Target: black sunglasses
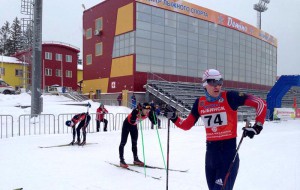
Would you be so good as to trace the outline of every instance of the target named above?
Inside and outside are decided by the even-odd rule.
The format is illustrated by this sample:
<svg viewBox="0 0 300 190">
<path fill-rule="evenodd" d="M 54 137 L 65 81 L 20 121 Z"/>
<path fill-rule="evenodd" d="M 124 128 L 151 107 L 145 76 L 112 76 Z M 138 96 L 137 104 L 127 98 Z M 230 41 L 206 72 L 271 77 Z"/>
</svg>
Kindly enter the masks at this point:
<svg viewBox="0 0 300 190">
<path fill-rule="evenodd" d="M 222 86 L 223 84 L 223 79 L 222 78 L 218 80 L 214 79 L 207 79 L 207 84 L 211 85 L 209 86 L 214 86 L 214 87 L 218 86 Z"/>
</svg>

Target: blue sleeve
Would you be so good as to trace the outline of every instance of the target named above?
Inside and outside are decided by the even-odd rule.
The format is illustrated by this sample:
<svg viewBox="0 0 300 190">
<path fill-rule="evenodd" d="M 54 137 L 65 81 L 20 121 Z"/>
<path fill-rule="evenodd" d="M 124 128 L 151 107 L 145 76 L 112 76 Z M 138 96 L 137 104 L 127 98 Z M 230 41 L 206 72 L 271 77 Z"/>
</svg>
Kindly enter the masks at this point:
<svg viewBox="0 0 300 190">
<path fill-rule="evenodd" d="M 200 116 L 199 112 L 198 112 L 199 98 L 197 98 L 194 103 L 191 111 L 191 114 L 195 116 L 194 117 L 196 118 L 195 124 L 196 123 Z"/>
<path fill-rule="evenodd" d="M 243 106 L 245 103 L 246 98 L 247 100 L 247 95 L 243 93 L 235 91 L 228 91 L 227 94 L 227 100 L 230 106 L 233 110 L 237 110 L 239 106 Z"/>
</svg>

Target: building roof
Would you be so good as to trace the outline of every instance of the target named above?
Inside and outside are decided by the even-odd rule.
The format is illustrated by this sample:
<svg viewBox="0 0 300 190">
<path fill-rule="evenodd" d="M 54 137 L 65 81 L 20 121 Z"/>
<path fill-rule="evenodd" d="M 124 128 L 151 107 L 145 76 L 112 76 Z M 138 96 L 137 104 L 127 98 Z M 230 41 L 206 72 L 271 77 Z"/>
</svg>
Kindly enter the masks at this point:
<svg viewBox="0 0 300 190">
<path fill-rule="evenodd" d="M 54 45 L 63 47 L 72 49 L 72 50 L 77 52 L 78 53 L 80 52 L 80 48 L 77 47 L 67 43 L 56 41 L 45 41 L 44 43 L 44 40 L 42 44 L 45 45 Z"/>
<path fill-rule="evenodd" d="M 82 65 L 77 64 L 77 70 L 83 70 L 83 65 L 81 64 Z"/>
<path fill-rule="evenodd" d="M 25 63 L 19 60 L 19 59 L 15 57 L 5 56 L 1 55 L 0 58 L 0 63 L 12 63 L 19 64 L 23 64 Z"/>
</svg>

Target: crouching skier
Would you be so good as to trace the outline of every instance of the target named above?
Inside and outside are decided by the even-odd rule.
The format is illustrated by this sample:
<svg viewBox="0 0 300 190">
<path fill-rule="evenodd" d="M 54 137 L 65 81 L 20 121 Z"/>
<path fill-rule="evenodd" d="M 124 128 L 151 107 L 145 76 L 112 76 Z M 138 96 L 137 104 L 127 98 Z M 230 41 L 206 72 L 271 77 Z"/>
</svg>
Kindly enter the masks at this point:
<svg viewBox="0 0 300 190">
<path fill-rule="evenodd" d="M 76 114 L 71 120 L 66 121 L 66 125 L 70 127 L 72 127 L 73 137 L 73 139 L 71 143 L 69 144 L 73 145 L 76 144 L 81 145 L 85 145 L 86 143 L 86 129 L 89 124 L 91 118 L 88 111 L 85 113 Z M 81 143 L 80 135 L 80 131 L 82 128 L 83 140 Z M 75 137 L 77 133 L 77 140 L 75 143 Z M 77 123 L 79 123 L 79 124 L 75 130 L 75 128 Z"/>
<path fill-rule="evenodd" d="M 132 111 L 126 118 L 123 123 L 121 135 L 121 141 L 119 147 L 120 166 L 126 168 L 128 167 L 124 159 L 124 148 L 127 142 L 127 140 L 129 133 L 130 133 L 132 144 L 132 149 L 134 161 L 133 164 L 141 166 L 145 166 L 143 162 L 139 160 L 137 152 L 138 129 L 138 128 L 137 124 L 141 121 L 149 117 L 149 119 L 153 124 L 157 123 L 157 118 L 156 118 L 154 113 L 152 113 L 150 104 L 149 103 L 145 103 L 143 104 L 138 104 L 137 108 Z"/>
</svg>

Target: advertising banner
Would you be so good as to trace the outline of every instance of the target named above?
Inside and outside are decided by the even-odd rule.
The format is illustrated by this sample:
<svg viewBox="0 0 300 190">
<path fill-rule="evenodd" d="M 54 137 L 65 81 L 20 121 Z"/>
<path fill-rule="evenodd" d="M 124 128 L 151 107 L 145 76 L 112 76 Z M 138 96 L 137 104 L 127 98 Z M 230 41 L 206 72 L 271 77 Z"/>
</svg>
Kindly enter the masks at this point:
<svg viewBox="0 0 300 190">
<path fill-rule="evenodd" d="M 283 120 L 287 120 L 294 119 L 295 117 L 295 109 L 293 108 L 275 108 L 274 111 L 274 120 L 279 119 Z"/>
<path fill-rule="evenodd" d="M 214 11 L 197 5 L 181 0 L 135 0 L 139 2 L 164 9 L 183 14 L 204 20 L 214 23 L 217 25 L 221 25 L 226 27 L 231 28 L 250 35 L 265 41 L 277 47 L 277 39 L 271 35 L 253 26 L 230 16 Z"/>
</svg>

